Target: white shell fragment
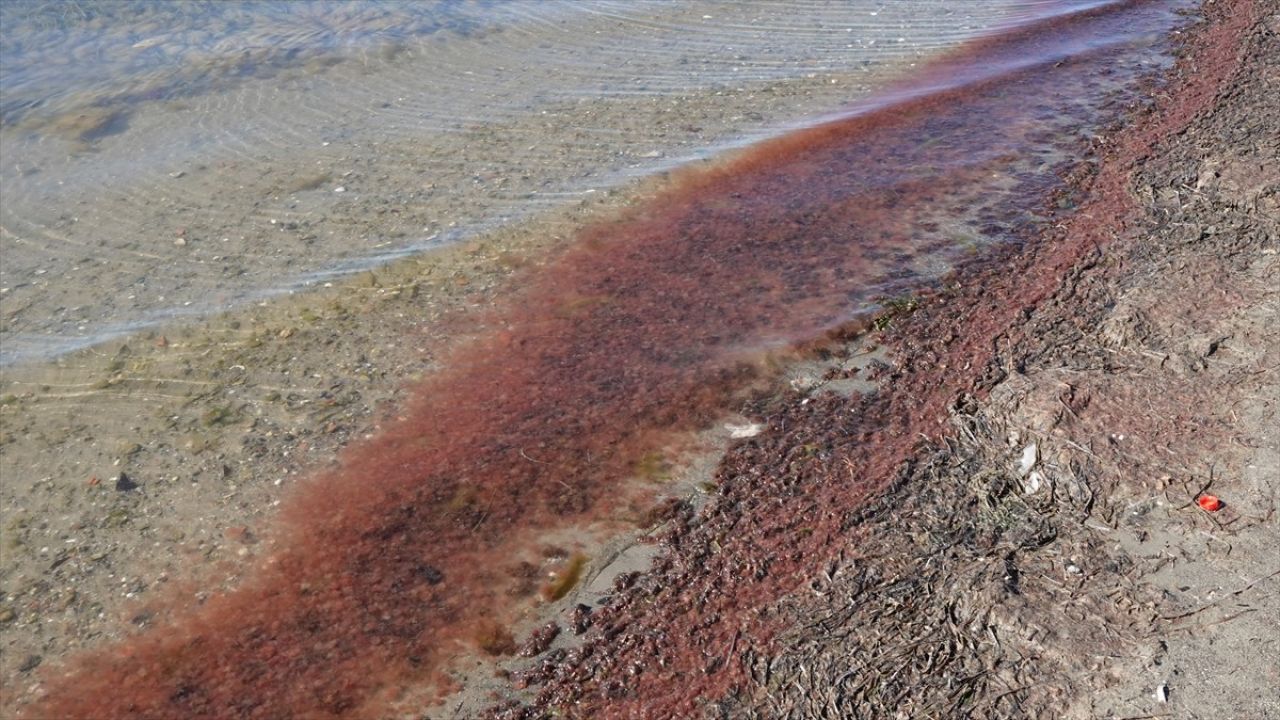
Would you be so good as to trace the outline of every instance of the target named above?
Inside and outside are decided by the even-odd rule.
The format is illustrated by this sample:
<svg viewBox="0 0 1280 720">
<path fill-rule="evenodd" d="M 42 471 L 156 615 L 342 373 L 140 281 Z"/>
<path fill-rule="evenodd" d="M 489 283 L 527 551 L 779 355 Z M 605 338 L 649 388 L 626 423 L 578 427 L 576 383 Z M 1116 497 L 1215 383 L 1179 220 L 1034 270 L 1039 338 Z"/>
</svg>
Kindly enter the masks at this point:
<svg viewBox="0 0 1280 720">
<path fill-rule="evenodd" d="M 764 425 L 757 423 L 749 423 L 744 425 L 726 424 L 725 427 L 730 433 L 730 438 L 737 439 L 750 438 L 759 435 L 764 429 Z"/>
<path fill-rule="evenodd" d="M 1025 477 L 1032 469 L 1038 461 L 1038 447 L 1036 443 L 1031 443 L 1023 449 L 1019 465 L 1019 475 Z"/>
</svg>

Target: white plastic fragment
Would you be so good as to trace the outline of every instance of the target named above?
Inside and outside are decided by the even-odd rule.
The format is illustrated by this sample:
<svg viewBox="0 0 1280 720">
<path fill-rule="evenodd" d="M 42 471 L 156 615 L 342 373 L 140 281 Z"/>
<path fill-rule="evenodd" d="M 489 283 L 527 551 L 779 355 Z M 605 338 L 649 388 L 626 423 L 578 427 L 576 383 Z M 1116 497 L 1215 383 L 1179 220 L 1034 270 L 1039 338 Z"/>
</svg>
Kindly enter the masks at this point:
<svg viewBox="0 0 1280 720">
<path fill-rule="evenodd" d="M 1157 686 L 1153 695 L 1158 702 L 1167 703 L 1169 695 L 1169 689 L 1167 684 L 1163 683 Z"/>
</svg>

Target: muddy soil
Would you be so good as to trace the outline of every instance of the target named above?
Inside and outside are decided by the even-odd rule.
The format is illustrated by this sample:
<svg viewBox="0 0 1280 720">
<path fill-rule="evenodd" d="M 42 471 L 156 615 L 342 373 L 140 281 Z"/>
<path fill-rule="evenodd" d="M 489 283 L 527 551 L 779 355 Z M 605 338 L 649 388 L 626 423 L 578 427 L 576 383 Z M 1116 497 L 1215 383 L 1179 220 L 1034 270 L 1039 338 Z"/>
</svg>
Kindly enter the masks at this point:
<svg viewBox="0 0 1280 720">
<path fill-rule="evenodd" d="M 371 435 L 393 418 L 407 382 L 438 369 L 437 356 L 476 329 L 467 320 L 522 271 L 585 219 L 625 202 L 620 196 L 602 194 L 519 227 L 394 264 L 324 288 L 199 321 L 176 324 L 70 355 L 55 362 L 6 369 L 0 407 L 0 449 L 4 461 L 0 631 L 6 703 L 38 688 L 38 668 L 78 650 L 148 627 L 155 619 L 146 602 L 177 584 L 192 584 L 192 604 L 235 582 L 273 544 L 267 523 L 299 479 L 333 464 L 341 447 Z"/>
</svg>

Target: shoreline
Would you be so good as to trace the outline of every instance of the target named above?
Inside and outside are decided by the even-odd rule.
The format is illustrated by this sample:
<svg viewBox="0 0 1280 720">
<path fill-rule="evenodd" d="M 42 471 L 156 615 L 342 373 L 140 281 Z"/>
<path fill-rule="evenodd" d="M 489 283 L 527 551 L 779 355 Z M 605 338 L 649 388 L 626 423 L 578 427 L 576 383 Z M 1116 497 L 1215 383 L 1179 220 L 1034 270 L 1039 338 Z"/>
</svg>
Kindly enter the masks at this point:
<svg viewBox="0 0 1280 720">
<path fill-rule="evenodd" d="M 734 449 L 720 467 L 721 494 L 694 524 L 688 511 L 663 539 L 674 556 L 600 613 L 588 645 L 528 675 L 538 694 L 534 704 L 498 706 L 491 717 L 662 717 L 675 714 L 735 717 L 989 716 L 1000 717 L 1265 716 L 1280 705 L 1264 667 L 1280 636 L 1275 625 L 1278 564 L 1276 417 L 1280 417 L 1280 340 L 1276 331 L 1277 195 L 1275 112 L 1267 112 L 1266 78 L 1278 69 L 1265 50 L 1280 30 L 1275 3 L 1210 4 L 1210 29 L 1195 31 L 1177 83 L 1159 93 L 1156 110 L 1099 145 L 1099 174 L 1076 179 L 1089 189 L 1083 205 L 1060 228 L 1027 248 L 1004 248 L 965 271 L 880 335 L 893 351 L 887 392 L 867 400 L 799 395 L 769 415 L 769 437 Z M 844 468 L 819 456 L 797 473 L 795 448 L 832 446 L 832 429 L 861 438 L 859 476 L 880 488 L 863 504 L 840 496 Z M 809 565 L 806 584 L 774 601 L 750 601 L 750 577 L 785 556 Z M 1209 273 L 1233 302 L 1221 311 L 1205 300 L 1199 272 Z M 1209 489 L 1237 501 L 1221 518 L 1194 505 Z M 802 552 L 793 538 L 816 518 L 828 534 Z M 867 341 L 859 335 L 854 345 L 827 349 L 838 357 L 856 352 Z M 1199 229 L 1224 218 L 1232 225 L 1204 233 Z M 761 516 L 758 498 L 776 498 Z M 629 667 L 646 669 L 619 684 Z M 1182 624 L 1208 611 L 1204 624 Z M 1230 544 L 1249 550 L 1231 559 Z"/>
<path fill-rule="evenodd" d="M 319 412 L 309 412 L 304 408 L 305 419 L 300 422 L 288 416 L 296 415 L 299 407 L 281 392 L 264 386 L 253 389 L 261 395 L 256 402 L 281 402 L 289 412 L 277 414 L 276 424 L 271 426 L 270 419 L 259 426 L 260 415 L 245 435 L 259 434 L 268 436 L 273 433 L 293 434 L 294 428 L 308 426 L 307 430 L 292 439 L 295 454 L 308 449 L 338 448 L 349 439 L 357 437 L 379 421 L 376 411 L 368 410 L 375 405 L 390 407 L 398 391 L 385 385 L 379 385 L 383 390 L 372 392 L 361 391 L 357 400 L 341 400 L 350 389 L 349 385 L 337 389 L 324 378 L 312 378 L 320 382 L 311 383 L 314 398 L 301 398 L 300 401 L 313 401 L 327 406 Z M 220 329 L 224 337 L 237 338 L 231 342 L 244 342 L 247 353 L 257 352 L 265 345 L 275 344 L 281 347 L 275 352 L 289 353 L 285 348 L 290 339 L 309 332 L 320 343 L 324 334 L 335 332 L 335 321 L 346 322 L 348 328 L 358 325 L 360 312 L 331 306 L 328 310 L 310 311 L 314 319 L 308 319 L 300 310 L 286 311 L 282 322 L 265 322 L 249 328 L 231 326 L 232 321 L 222 317 L 209 323 L 215 326 L 225 323 Z M 499 257 L 487 255 L 482 246 L 473 246 L 450 252 L 463 258 L 461 263 L 476 269 L 446 275 L 442 284 L 452 289 L 454 307 L 464 307 L 483 297 L 499 284 L 505 272 L 518 272 L 524 260 L 513 258 L 510 269 L 493 271 L 492 264 Z M 267 550 L 259 543 L 265 539 L 257 537 L 258 528 L 239 524 L 226 526 L 231 535 L 224 533 L 220 540 L 216 537 L 204 539 L 217 546 L 210 557 L 225 558 L 233 567 Z M 395 275 L 395 271 L 386 272 L 376 271 L 368 275 L 367 304 L 372 305 L 382 303 L 408 303 L 416 293 L 413 287 L 388 278 Z M 413 354 L 405 346 L 391 350 L 385 355 L 398 359 L 364 361 L 384 376 L 395 376 L 398 383 L 402 380 L 407 368 L 411 367 L 424 374 L 432 369 L 430 359 L 411 359 Z M 198 435 L 200 427 L 213 428 L 241 423 L 242 412 L 228 403 L 227 415 L 209 415 L 204 411 L 185 419 Z M 183 346 L 180 340 L 159 335 L 153 338 L 153 342 L 165 344 L 162 350 L 194 355 L 204 352 L 225 352 L 217 341 Z M 932 312 L 938 298 L 925 295 L 922 309 L 903 317 L 903 327 L 911 327 Z M 268 493 L 248 496 L 239 501 L 241 512 L 246 508 L 256 508 L 259 513 L 264 505 L 268 505 L 271 491 L 267 488 Z M 133 355 L 126 353 L 106 361 L 106 367 L 111 368 L 123 357 L 124 366 L 114 372 L 120 376 L 120 370 L 132 370 Z M 233 388 L 238 387 L 234 377 L 235 365 L 248 363 L 226 363 L 222 369 L 228 379 L 224 385 Z M 288 459 L 290 452 L 269 459 L 281 473 L 292 461 Z M 360 363 L 356 362 L 364 353 L 354 347 L 348 356 L 353 364 L 346 370 L 357 371 Z M 131 447 L 119 449 L 119 455 L 127 461 L 120 466 L 126 468 L 130 458 L 136 457 L 137 451 Z M 899 364 L 891 370 L 890 378 L 896 385 L 904 368 Z M 198 439 L 195 445 L 185 449 L 193 457 L 203 455 L 208 449 L 198 449 Z M 324 305 L 326 301 L 316 296 L 309 296 L 303 303 Z M 412 323 L 403 318 L 403 332 L 409 333 Z M 228 474 L 220 468 L 209 468 L 211 474 Z M 193 399 L 201 401 L 209 400 L 210 396 L 197 395 Z M 281 395 L 275 400 L 267 400 L 273 391 Z M 768 462 L 757 462 L 752 467 L 765 468 Z M 112 387 L 113 377 L 107 377 L 107 388 Z M 613 201 L 605 200 L 599 204 L 606 207 Z M 137 523 L 137 519 L 129 518 L 124 523 Z M 341 408 L 330 415 L 326 414 L 335 407 Z M 239 491 L 232 482 L 231 493 Z M 150 618 L 139 624 L 144 626 L 150 623 Z M 15 659 L 6 654 L 6 663 Z M 234 576 L 237 571 L 233 569 L 227 575 Z M 358 347 L 360 341 L 356 340 L 352 343 Z M 955 302 L 954 296 L 945 301 Z M 288 387 L 282 381 L 280 388 Z M 384 411 L 381 418 L 388 419 Z M 226 356 L 235 359 L 234 353 Z M 255 463 L 260 458 L 252 458 Z M 729 492 L 731 488 L 719 492 Z M 212 523 L 216 526 L 225 523 Z"/>
<path fill-rule="evenodd" d="M 628 190 L 633 178 L 662 172 L 777 133 L 857 99 L 966 35 L 951 23 L 978 29 L 1001 22 L 1000 2 L 976 0 L 968 13 L 925 2 L 905 15 L 923 20 L 917 32 L 895 31 L 899 10 L 885 11 L 862 31 L 833 33 L 794 25 L 777 9 L 704 0 L 697 6 L 642 6 L 599 16 L 586 5 L 505 10 L 513 16 L 566 13 L 566 26 L 554 21 L 475 34 L 443 32 L 325 62 L 249 76 L 202 94 L 125 105 L 99 98 L 71 107 L 53 100 L 45 127 L 0 127 L 8 161 L 1 172 L 8 193 L 0 220 L 6 262 L 0 273 L 0 365 L 76 347 L 169 317 L 210 314 L 338 269 L 369 267 L 408 252 L 511 225 L 597 192 Z M 745 43 L 739 60 L 698 41 L 709 24 L 701 10 L 732 26 L 724 41 Z M 859 14 L 855 6 L 818 5 L 814 19 L 829 22 Z M 618 58 L 603 74 L 587 72 L 599 54 Z M 372 8 L 327 8 L 348 23 Z M 805 47 L 824 59 L 811 67 L 791 59 Z M 181 38 L 157 38 L 166 53 L 181 53 Z M 119 118 L 106 129 L 81 128 L 105 114 Z M 125 56 L 161 53 L 156 48 L 123 49 Z M 772 23 L 783 26 L 776 35 L 762 31 Z"/>
</svg>

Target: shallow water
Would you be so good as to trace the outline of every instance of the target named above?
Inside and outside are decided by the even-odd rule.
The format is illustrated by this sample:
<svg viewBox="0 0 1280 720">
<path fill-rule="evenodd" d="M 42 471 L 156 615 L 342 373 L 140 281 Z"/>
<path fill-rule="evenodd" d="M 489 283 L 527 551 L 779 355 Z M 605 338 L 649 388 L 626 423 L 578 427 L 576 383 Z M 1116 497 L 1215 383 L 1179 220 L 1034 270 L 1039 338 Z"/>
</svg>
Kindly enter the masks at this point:
<svg viewBox="0 0 1280 720">
<path fill-rule="evenodd" d="M 916 1 L 646 3 L 645 2 L 188 2 L 0 3 L 0 185 L 0 365 L 47 358 L 177 317 L 203 314 L 299 287 L 469 236 L 621 184 L 784 131 L 848 107 L 880 84 L 970 36 L 1107 2 Z"/>
</svg>

